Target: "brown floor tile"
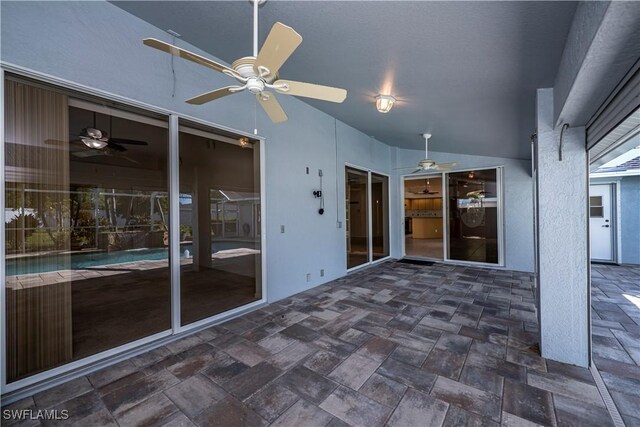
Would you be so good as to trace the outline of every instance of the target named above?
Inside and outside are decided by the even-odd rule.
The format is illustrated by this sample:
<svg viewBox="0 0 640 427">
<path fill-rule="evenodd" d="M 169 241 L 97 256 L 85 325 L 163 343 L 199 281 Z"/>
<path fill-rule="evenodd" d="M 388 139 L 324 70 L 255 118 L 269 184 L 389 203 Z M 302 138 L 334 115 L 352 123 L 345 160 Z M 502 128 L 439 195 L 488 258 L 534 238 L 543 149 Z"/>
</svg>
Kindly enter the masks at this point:
<svg viewBox="0 0 640 427">
<path fill-rule="evenodd" d="M 389 421 L 388 426 L 396 426 L 398 427 L 423 425 L 428 426 L 441 426 L 445 418 L 449 405 L 450 404 L 409 388 L 393 413 Z"/>
<path fill-rule="evenodd" d="M 116 417 L 118 423 L 122 426 L 160 426 L 178 415 L 180 411 L 165 395 L 160 393 L 153 396 L 122 412 Z"/>
<path fill-rule="evenodd" d="M 391 379 L 424 392 L 429 392 L 436 379 L 436 375 L 396 360 L 389 358 L 378 368 L 377 373 Z"/>
<path fill-rule="evenodd" d="M 533 422 L 544 425 L 556 425 L 552 396 L 550 392 L 538 389 L 528 385 L 508 379 L 505 379 L 502 410 L 509 413 Z"/>
<path fill-rule="evenodd" d="M 493 394 L 459 382 L 442 377 L 438 377 L 431 391 L 431 396 L 459 407 L 463 409 L 489 418 L 497 422 L 500 420 L 500 416 L 501 400 L 499 396 Z"/>
<path fill-rule="evenodd" d="M 398 404 L 408 387 L 381 375 L 374 373 L 358 391 L 362 394 L 381 404 L 394 408 Z"/>
<path fill-rule="evenodd" d="M 177 406 L 183 412 L 189 416 L 194 416 L 208 407 L 226 397 L 227 393 L 219 386 L 214 383 L 209 379 L 202 375 L 197 375 L 167 389 L 165 393 Z"/>
<path fill-rule="evenodd" d="M 203 426 L 238 427 L 255 427 L 266 426 L 268 423 L 257 414 L 241 402 L 232 396 L 228 396 L 202 412 L 194 418 L 196 425 Z"/>
<path fill-rule="evenodd" d="M 380 362 L 368 358 L 356 353 L 354 353 L 346 359 L 327 376 L 337 382 L 354 390 L 358 390 L 369 378 L 373 374 L 380 364 Z"/>
<path fill-rule="evenodd" d="M 332 415 L 312 404 L 302 399 L 301 399 L 281 415 L 276 421 L 271 424 L 271 427 L 284 427 L 297 426 L 320 427 L 326 427 L 333 419 Z"/>
<path fill-rule="evenodd" d="M 299 400 L 299 396 L 285 387 L 275 383 L 272 383 L 261 390 L 246 401 L 245 404 L 268 422 L 274 422 L 282 413 L 288 409 Z"/>
<path fill-rule="evenodd" d="M 301 397 L 315 404 L 320 404 L 330 394 L 335 390 L 338 384 L 318 374 L 303 366 L 296 366 L 278 379 L 278 383 L 283 385 Z"/>
<path fill-rule="evenodd" d="M 391 409 L 361 394 L 343 386 L 340 386 L 320 404 L 320 408 L 349 424 L 353 425 L 370 426 L 383 426 L 391 412 Z"/>
</svg>

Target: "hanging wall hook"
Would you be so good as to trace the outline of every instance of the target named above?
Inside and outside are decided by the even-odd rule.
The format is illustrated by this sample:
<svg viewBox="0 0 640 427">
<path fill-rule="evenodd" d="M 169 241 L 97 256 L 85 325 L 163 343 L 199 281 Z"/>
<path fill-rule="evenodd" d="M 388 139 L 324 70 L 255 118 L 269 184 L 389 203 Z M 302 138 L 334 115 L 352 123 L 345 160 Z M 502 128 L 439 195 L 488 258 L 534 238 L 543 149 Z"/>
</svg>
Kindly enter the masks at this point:
<svg viewBox="0 0 640 427">
<path fill-rule="evenodd" d="M 564 123 L 562 126 L 560 134 L 559 149 L 559 161 L 562 161 L 562 153 L 563 139 L 564 131 L 571 126 L 570 125 L 569 123 Z"/>
</svg>

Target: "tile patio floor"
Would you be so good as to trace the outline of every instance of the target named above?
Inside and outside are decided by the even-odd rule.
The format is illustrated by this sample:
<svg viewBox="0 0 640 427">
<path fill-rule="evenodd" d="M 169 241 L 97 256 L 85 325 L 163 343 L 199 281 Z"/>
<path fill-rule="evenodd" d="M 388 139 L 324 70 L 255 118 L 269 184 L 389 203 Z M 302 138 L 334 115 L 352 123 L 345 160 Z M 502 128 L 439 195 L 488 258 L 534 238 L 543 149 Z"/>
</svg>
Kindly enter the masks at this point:
<svg viewBox="0 0 640 427">
<path fill-rule="evenodd" d="M 524 273 L 440 265 L 422 266 L 388 262 L 277 302 L 254 312 L 10 405 L 11 408 L 45 408 L 68 409 L 71 417 L 66 424 L 86 425 L 249 426 L 428 426 L 493 425 L 518 426 L 539 424 L 546 425 L 607 426 L 612 424 L 589 370 L 542 359 L 535 350 L 537 330 L 530 274 Z M 619 381 L 640 381 L 626 376 Z M 633 411 L 635 394 L 628 402 Z"/>
<path fill-rule="evenodd" d="M 592 327 L 593 359 L 623 419 L 628 426 L 640 426 L 640 267 L 592 264 Z"/>
</svg>

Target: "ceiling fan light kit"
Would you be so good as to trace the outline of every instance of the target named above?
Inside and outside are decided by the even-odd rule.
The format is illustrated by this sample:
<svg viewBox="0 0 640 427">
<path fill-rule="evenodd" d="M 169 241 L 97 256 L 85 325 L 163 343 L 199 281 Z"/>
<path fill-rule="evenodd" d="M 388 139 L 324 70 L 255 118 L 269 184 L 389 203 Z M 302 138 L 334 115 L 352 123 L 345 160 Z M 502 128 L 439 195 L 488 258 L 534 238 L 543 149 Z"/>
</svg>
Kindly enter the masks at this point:
<svg viewBox="0 0 640 427">
<path fill-rule="evenodd" d="M 391 109 L 396 101 L 396 98 L 390 95 L 377 95 L 376 98 L 376 107 L 379 112 L 384 113 L 388 113 Z"/>
<path fill-rule="evenodd" d="M 146 45 L 207 67 L 236 79 L 241 84 L 225 87 L 207 92 L 187 100 L 186 102 L 195 105 L 199 105 L 246 90 L 255 95 L 258 102 L 272 121 L 276 123 L 286 121 L 288 117 L 271 90 L 280 94 L 299 96 L 337 103 L 341 103 L 346 99 L 347 91 L 343 89 L 295 81 L 283 80 L 278 79 L 278 72 L 281 67 L 302 42 L 302 38 L 294 29 L 279 22 L 275 23 L 263 44 L 262 48 L 258 51 L 258 6 L 266 0 L 253 0 L 253 55 L 238 59 L 229 67 L 160 40 L 148 38 L 142 41 Z"/>
</svg>

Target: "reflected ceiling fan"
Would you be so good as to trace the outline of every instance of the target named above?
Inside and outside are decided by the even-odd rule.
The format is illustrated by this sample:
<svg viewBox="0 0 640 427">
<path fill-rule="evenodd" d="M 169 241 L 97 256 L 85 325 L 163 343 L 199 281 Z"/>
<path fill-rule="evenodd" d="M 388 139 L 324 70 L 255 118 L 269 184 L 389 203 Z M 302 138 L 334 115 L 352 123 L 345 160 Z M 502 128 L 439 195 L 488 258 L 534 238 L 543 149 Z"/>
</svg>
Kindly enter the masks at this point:
<svg viewBox="0 0 640 427">
<path fill-rule="evenodd" d="M 415 192 L 412 191 L 411 194 L 418 194 L 431 195 L 438 194 L 441 192 L 437 191 L 431 191 L 429 187 L 430 186 L 429 179 L 426 180 L 426 185 L 424 190 Z"/>
<path fill-rule="evenodd" d="M 129 139 L 109 137 L 112 130 L 112 120 L 111 116 L 109 125 L 110 129 L 108 133 L 97 128 L 96 121 L 96 112 L 93 112 L 93 126 L 82 129 L 79 135 L 73 135 L 69 142 L 71 144 L 76 144 L 81 143 L 90 150 L 70 150 L 71 155 L 79 158 L 83 158 L 99 156 L 110 156 L 123 158 L 133 163 L 140 163 L 128 157 L 121 154 L 128 150 L 123 145 L 130 145 L 147 146 L 148 142 Z M 45 141 L 45 144 L 56 145 L 63 145 L 63 141 L 49 139 Z"/>
<path fill-rule="evenodd" d="M 244 57 L 237 60 L 229 67 L 197 54 L 188 51 L 154 38 L 143 39 L 143 44 L 199 64 L 225 74 L 236 79 L 240 84 L 221 88 L 195 96 L 185 102 L 192 104 L 199 105 L 246 90 L 256 95 L 257 100 L 270 118 L 275 123 L 286 121 L 287 116 L 271 90 L 281 94 L 305 97 L 338 103 L 343 103 L 348 92 L 344 89 L 295 81 L 278 79 L 278 71 L 302 41 L 302 37 L 292 28 L 279 22 L 274 24 L 259 52 L 258 51 L 258 6 L 266 0 L 253 0 L 253 56 Z"/>
<path fill-rule="evenodd" d="M 101 152 L 105 152 L 109 150 L 117 152 L 124 152 L 128 150 L 122 145 L 132 145 L 147 146 L 148 142 L 136 140 L 110 137 L 109 136 L 112 130 L 112 120 L 111 116 L 109 125 L 110 129 L 109 133 L 98 128 L 96 124 L 96 112 L 93 112 L 93 123 L 92 127 L 87 127 L 82 130 L 79 135 L 73 135 L 69 143 L 83 143 L 87 148 Z M 60 145 L 64 142 L 56 140 L 45 140 L 46 144 Z"/>
<path fill-rule="evenodd" d="M 438 163 L 428 158 L 428 140 L 432 135 L 428 133 L 421 134 L 425 139 L 425 159 L 418 162 L 418 168 L 410 173 L 413 174 L 434 170 L 432 171 L 443 171 L 448 170 L 453 167 L 459 164 L 458 162 Z M 396 170 L 410 169 L 414 169 L 415 166 L 409 167 L 396 168 Z"/>
</svg>

